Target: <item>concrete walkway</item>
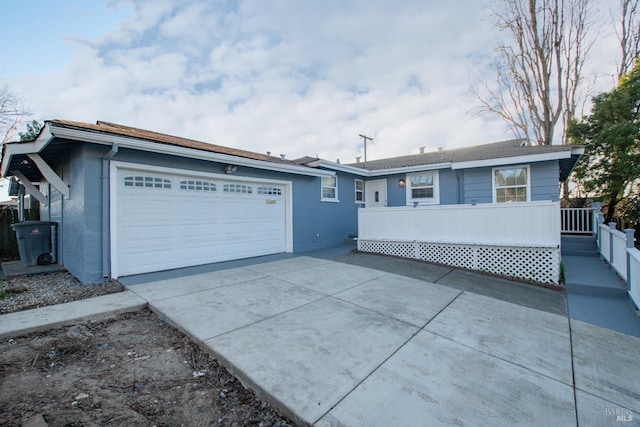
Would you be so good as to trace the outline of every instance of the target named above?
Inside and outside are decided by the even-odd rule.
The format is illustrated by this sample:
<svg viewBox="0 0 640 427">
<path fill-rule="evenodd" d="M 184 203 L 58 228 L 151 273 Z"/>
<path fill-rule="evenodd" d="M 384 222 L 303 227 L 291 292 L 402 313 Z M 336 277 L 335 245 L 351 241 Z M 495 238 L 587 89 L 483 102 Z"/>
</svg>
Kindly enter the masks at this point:
<svg viewBox="0 0 640 427">
<path fill-rule="evenodd" d="M 128 288 L 149 302 L 151 309 L 193 338 L 249 385 L 301 424 L 324 426 L 341 425 L 577 425 L 617 425 L 617 414 L 631 414 L 636 423 L 640 412 L 640 371 L 635 368 L 640 357 L 640 339 L 578 321 L 568 321 L 562 293 L 452 269 L 408 261 L 420 279 L 352 264 L 371 261 L 380 267 L 406 261 L 368 255 L 350 254 L 336 257 L 350 264 L 309 257 L 299 257 L 135 285 Z M 521 294 L 523 304 L 505 301 Z M 499 292 L 501 299 L 485 295 Z"/>
<path fill-rule="evenodd" d="M 333 260 L 306 256 L 263 259 L 196 274 L 144 282 L 144 277 L 131 278 L 126 294 L 132 307 L 144 302 L 162 318 L 175 325 L 220 360 L 240 378 L 300 424 L 324 426 L 345 425 L 573 425 L 590 426 L 640 424 L 640 339 L 567 317 L 564 293 L 440 266 L 373 255 L 331 253 Z M 13 322 L 7 315 L 0 317 L 0 328 Z M 88 300 L 85 306 L 105 307 Z"/>
<path fill-rule="evenodd" d="M 628 296 L 626 285 L 606 263 L 599 257 L 598 250 L 594 239 L 588 236 L 562 236 L 562 261 L 564 265 L 567 299 L 570 318 L 586 322 L 640 338 L 640 319 Z"/>
</svg>

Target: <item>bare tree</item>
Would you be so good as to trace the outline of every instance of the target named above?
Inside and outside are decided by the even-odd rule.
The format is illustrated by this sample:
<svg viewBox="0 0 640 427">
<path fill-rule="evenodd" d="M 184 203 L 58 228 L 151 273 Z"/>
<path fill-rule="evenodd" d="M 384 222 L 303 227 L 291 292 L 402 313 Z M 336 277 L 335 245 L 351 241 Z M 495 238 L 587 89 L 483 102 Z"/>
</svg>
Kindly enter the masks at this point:
<svg viewBox="0 0 640 427">
<path fill-rule="evenodd" d="M 7 88 L 0 88 L 0 143 L 4 143 L 14 136 L 17 127 L 24 117 L 30 115 L 30 111 L 24 104 L 18 95 Z"/>
<path fill-rule="evenodd" d="M 616 28 L 618 38 L 621 50 L 620 52 L 621 56 L 618 71 L 618 80 L 626 73 L 634 67 L 636 58 L 640 55 L 640 17 L 638 16 L 639 8 L 639 0 L 620 0 L 620 20 Z"/>
<path fill-rule="evenodd" d="M 494 65 L 496 81 L 493 85 L 484 81 L 482 93 L 476 88 L 476 94 L 481 104 L 477 111 L 483 113 L 496 114 L 506 122 L 516 137 L 525 138 L 529 144 L 549 145 L 553 143 L 557 125 L 562 124 L 563 143 L 566 123 L 575 113 L 582 100 L 583 68 L 593 43 L 589 36 L 591 25 L 591 0 L 499 0 L 493 12 L 497 27 L 506 38 L 496 49 L 497 59 Z"/>
</svg>

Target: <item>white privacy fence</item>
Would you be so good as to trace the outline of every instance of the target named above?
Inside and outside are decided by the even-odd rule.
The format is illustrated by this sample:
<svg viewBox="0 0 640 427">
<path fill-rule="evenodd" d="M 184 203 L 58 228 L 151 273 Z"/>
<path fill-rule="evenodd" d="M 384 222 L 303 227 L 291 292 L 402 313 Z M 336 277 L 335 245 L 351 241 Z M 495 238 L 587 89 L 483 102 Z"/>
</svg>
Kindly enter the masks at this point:
<svg viewBox="0 0 640 427">
<path fill-rule="evenodd" d="M 640 251 L 634 247 L 634 229 L 628 229 L 623 232 L 616 229 L 616 223 L 603 224 L 601 213 L 598 217 L 598 233 L 597 240 L 600 254 L 627 284 L 629 295 L 636 307 L 640 307 Z"/>
<path fill-rule="evenodd" d="M 543 283 L 557 284 L 559 277 L 560 253 L 560 202 L 529 202 L 527 203 L 465 205 L 449 205 L 426 207 L 359 208 L 358 250 L 411 258 L 488 272 Z"/>
</svg>

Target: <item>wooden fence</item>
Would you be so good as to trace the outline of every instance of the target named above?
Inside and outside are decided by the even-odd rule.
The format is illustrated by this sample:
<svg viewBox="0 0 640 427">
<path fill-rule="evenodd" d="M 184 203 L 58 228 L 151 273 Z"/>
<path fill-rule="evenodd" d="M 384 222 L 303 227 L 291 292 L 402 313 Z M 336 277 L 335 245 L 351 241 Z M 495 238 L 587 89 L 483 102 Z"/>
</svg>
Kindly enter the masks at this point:
<svg viewBox="0 0 640 427">
<path fill-rule="evenodd" d="M 0 260 L 2 261 L 15 260 L 19 258 L 18 248 L 16 235 L 11 225 L 18 222 L 18 211 L 12 207 L 0 207 Z M 31 210 L 25 210 L 25 220 L 39 220 L 39 212 L 36 208 Z"/>
</svg>

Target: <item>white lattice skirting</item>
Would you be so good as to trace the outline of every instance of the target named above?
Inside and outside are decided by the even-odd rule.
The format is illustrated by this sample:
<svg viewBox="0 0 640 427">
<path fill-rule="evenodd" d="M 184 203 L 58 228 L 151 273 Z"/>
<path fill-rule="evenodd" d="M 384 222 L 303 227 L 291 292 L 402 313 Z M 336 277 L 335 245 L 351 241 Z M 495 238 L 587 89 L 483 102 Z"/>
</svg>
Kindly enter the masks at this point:
<svg viewBox="0 0 640 427">
<path fill-rule="evenodd" d="M 362 251 L 415 259 L 458 267 L 487 272 L 504 276 L 517 278 L 544 284 L 559 284 L 560 248 L 538 247 L 472 245 L 420 242 L 378 241 L 368 240 L 358 240 L 358 250 Z"/>
</svg>

